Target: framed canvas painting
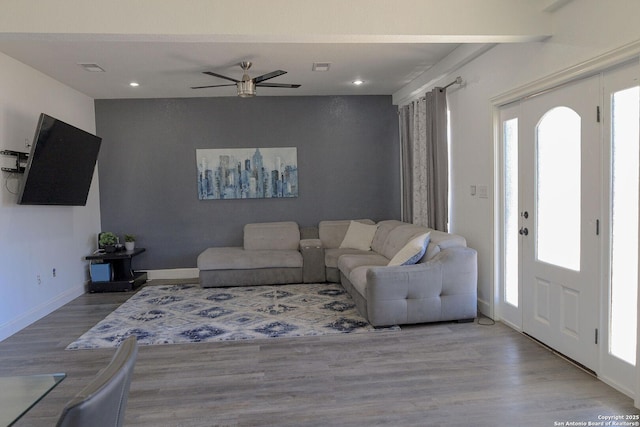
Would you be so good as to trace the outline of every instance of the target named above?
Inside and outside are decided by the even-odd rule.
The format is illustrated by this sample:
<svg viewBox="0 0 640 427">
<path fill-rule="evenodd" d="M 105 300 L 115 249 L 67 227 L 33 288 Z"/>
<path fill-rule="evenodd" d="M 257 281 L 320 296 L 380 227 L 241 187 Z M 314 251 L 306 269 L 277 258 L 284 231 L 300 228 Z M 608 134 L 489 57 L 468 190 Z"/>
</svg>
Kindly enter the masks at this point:
<svg viewBox="0 0 640 427">
<path fill-rule="evenodd" d="M 289 198 L 298 196 L 298 183 L 297 150 L 294 146 L 278 148 L 196 149 L 196 156 L 198 175 L 198 196 L 200 200 L 276 198 Z"/>
</svg>

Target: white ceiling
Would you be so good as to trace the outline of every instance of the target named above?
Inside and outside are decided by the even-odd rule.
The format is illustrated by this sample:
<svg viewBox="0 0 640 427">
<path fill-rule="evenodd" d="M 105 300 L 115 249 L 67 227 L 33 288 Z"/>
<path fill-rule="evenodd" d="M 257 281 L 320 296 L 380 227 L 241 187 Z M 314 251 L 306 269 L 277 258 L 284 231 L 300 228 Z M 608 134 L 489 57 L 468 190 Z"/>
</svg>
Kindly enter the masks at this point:
<svg viewBox="0 0 640 427">
<path fill-rule="evenodd" d="M 67 0 L 55 2 L 23 0 L 0 3 L 0 51 L 95 99 L 235 96 L 235 87 L 228 87 L 193 90 L 191 86 L 231 83 L 202 73 L 206 70 L 240 79 L 243 73 L 237 64 L 244 60 L 253 61 L 252 77 L 280 69 L 289 72 L 269 82 L 302 84 L 301 88 L 258 88 L 258 96 L 287 95 L 314 95 L 393 94 L 409 85 L 461 46 L 540 41 L 550 36 L 551 12 L 569 0 L 330 0 L 271 0 L 268 4 L 260 0 L 190 0 L 188 9 L 182 0 L 139 0 L 132 2 L 125 0 Z M 105 69 L 104 73 L 86 72 L 79 63 L 94 63 Z M 329 72 L 312 72 L 313 62 L 330 62 Z M 366 81 L 361 87 L 351 84 L 356 78 Z M 133 80 L 141 86 L 134 88 L 128 86 Z"/>
<path fill-rule="evenodd" d="M 303 85 L 298 89 L 280 88 L 257 88 L 258 95 L 316 95 L 391 94 L 407 84 L 457 48 L 457 44 L 353 44 L 225 43 L 137 42 L 100 41 L 0 41 L 0 51 L 95 99 L 122 98 L 149 98 L 235 96 L 236 87 L 224 87 L 193 90 L 190 86 L 197 86 L 232 83 L 201 73 L 206 70 L 240 79 L 243 73 L 237 63 L 247 60 L 254 62 L 249 74 L 252 78 L 281 68 L 289 73 L 268 81 L 275 83 L 295 83 Z M 95 63 L 106 69 L 104 73 L 87 72 L 78 63 Z M 331 62 L 330 72 L 311 71 L 313 62 Z M 355 87 L 351 82 L 357 79 L 365 80 L 365 84 Z M 137 81 L 141 86 L 134 88 L 129 86 L 130 81 Z"/>
</svg>

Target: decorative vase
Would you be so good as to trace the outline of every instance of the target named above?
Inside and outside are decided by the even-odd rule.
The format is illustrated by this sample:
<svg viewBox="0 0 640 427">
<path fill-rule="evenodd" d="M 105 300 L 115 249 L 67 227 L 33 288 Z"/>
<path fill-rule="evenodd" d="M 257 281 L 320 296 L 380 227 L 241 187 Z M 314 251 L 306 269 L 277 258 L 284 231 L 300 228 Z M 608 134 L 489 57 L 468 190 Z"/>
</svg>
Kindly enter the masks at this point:
<svg viewBox="0 0 640 427">
<path fill-rule="evenodd" d="M 126 251 L 133 251 L 135 248 L 135 241 L 131 242 L 126 242 L 124 243 Z"/>
</svg>

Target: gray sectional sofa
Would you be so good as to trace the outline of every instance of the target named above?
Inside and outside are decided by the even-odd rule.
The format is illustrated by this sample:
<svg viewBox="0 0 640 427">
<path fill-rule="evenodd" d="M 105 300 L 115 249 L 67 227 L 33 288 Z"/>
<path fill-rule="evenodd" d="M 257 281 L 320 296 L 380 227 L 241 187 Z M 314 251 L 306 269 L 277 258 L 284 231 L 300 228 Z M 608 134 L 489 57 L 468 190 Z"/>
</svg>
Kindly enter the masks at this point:
<svg viewBox="0 0 640 427">
<path fill-rule="evenodd" d="M 339 282 L 352 297 L 359 312 L 374 326 L 383 326 L 457 320 L 469 320 L 476 317 L 477 301 L 477 252 L 466 246 L 466 240 L 460 236 L 394 220 L 382 221 L 376 224 L 372 220 L 363 219 L 354 224 L 350 221 L 321 221 L 317 228 L 305 228 L 301 240 L 298 225 L 294 222 L 247 224 L 244 230 L 244 246 L 232 248 L 209 248 L 198 256 L 201 286 L 206 287 L 296 283 Z M 429 241 L 423 256 L 413 265 L 388 265 L 413 239 L 426 233 Z M 357 226 L 371 230 L 370 247 L 349 247 L 347 236 Z"/>
</svg>

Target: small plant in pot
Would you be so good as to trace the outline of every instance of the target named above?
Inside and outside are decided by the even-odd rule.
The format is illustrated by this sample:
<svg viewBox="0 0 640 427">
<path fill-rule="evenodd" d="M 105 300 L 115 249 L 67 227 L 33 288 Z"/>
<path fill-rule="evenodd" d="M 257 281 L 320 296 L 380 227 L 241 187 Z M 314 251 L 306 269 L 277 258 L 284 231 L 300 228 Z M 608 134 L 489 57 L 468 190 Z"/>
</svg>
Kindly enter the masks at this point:
<svg viewBox="0 0 640 427">
<path fill-rule="evenodd" d="M 112 253 L 116 251 L 116 245 L 118 241 L 117 237 L 114 233 L 110 232 L 104 232 L 100 234 L 99 241 L 100 246 L 102 246 L 107 253 Z"/>
<path fill-rule="evenodd" d="M 125 249 L 128 251 L 133 251 L 135 248 L 135 243 L 136 239 L 134 235 L 130 234 L 126 234 L 124 235 L 125 243 Z"/>
</svg>

